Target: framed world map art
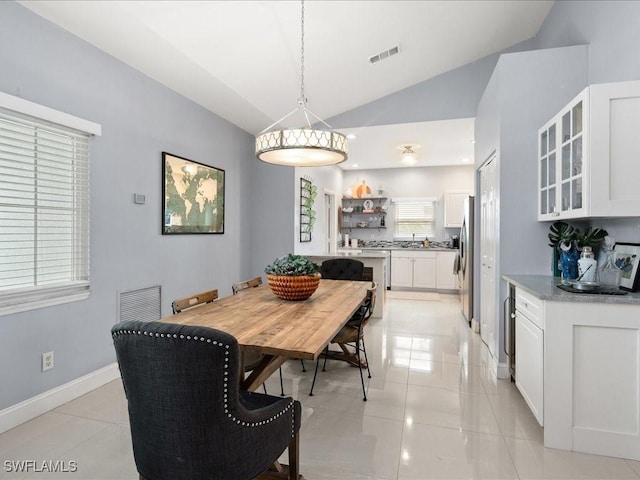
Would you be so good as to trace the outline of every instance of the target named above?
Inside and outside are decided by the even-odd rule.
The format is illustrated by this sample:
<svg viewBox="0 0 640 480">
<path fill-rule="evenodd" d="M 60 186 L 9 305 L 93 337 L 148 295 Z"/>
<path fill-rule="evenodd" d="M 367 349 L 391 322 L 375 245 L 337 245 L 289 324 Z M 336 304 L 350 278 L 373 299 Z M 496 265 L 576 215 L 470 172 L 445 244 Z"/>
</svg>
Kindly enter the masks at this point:
<svg viewBox="0 0 640 480">
<path fill-rule="evenodd" d="M 180 157 L 163 151 L 162 155 L 163 173 L 163 197 L 164 201 L 162 215 L 163 223 L 162 234 L 224 234 L 224 199 L 225 171 Z"/>
</svg>

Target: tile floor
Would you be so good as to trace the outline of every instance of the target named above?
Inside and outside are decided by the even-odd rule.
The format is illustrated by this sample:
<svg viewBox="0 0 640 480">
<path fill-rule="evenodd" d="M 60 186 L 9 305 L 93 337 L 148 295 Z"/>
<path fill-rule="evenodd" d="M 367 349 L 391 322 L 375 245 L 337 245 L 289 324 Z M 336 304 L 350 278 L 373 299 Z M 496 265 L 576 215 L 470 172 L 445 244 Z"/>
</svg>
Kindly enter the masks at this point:
<svg viewBox="0 0 640 480">
<path fill-rule="evenodd" d="M 548 449 L 542 446 L 543 433 L 513 384 L 495 379 L 487 367 L 487 349 L 463 321 L 456 296 L 431 295 L 388 299 L 385 318 L 371 320 L 366 334 L 367 346 L 373 378 L 367 382 L 368 402 L 363 402 L 358 370 L 338 362 L 329 362 L 327 372 L 320 372 L 313 397 L 308 396 L 313 372 L 311 363 L 307 362 L 308 371 L 303 374 L 299 362 L 290 361 L 284 368 L 285 390 L 303 403 L 303 424 L 301 436 L 301 470 L 307 480 L 385 480 L 468 479 L 640 479 L 640 462 Z M 116 381 L 16 428 L 0 435 L 0 479 L 29 479 L 52 478 L 59 480 L 138 479 L 131 450 L 125 401 L 120 381 Z M 77 471 L 73 473 L 17 473 L 13 460 L 53 461 L 76 462 Z M 277 376 L 268 382 L 269 393 L 280 392 Z"/>
</svg>

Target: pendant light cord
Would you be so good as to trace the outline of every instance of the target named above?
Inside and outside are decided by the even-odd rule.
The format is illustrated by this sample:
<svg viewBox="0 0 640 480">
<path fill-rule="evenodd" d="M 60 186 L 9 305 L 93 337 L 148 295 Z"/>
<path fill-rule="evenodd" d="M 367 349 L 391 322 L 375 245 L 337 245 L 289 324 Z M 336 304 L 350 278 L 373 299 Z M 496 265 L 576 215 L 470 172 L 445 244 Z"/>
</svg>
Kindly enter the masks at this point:
<svg viewBox="0 0 640 480">
<path fill-rule="evenodd" d="M 304 0 L 301 0 L 301 94 L 300 98 L 298 102 L 300 105 L 305 106 L 307 102 L 305 97 L 304 86 L 304 21 L 305 17 Z"/>
</svg>

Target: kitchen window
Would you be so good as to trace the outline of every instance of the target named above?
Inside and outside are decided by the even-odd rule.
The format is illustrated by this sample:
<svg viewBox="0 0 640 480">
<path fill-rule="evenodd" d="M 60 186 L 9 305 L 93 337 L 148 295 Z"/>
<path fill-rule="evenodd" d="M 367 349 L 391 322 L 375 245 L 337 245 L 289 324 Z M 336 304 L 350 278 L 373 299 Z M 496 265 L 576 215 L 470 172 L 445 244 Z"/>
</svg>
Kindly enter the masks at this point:
<svg viewBox="0 0 640 480">
<path fill-rule="evenodd" d="M 436 200 L 432 198 L 395 198 L 391 200 L 394 205 L 394 238 L 398 240 L 422 240 L 435 237 L 435 208 Z"/>
<path fill-rule="evenodd" d="M 6 94 L 0 94 L 0 314 L 8 314 L 88 298 L 89 292 L 89 141 L 91 134 L 100 134 L 100 126 Z"/>
</svg>

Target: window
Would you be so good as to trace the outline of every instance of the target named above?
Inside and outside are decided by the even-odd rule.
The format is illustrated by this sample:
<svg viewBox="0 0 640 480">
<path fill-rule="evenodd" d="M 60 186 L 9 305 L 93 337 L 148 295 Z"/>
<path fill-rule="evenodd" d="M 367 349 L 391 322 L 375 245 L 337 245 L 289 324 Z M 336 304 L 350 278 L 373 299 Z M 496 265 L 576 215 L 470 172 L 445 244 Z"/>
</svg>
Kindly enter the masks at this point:
<svg viewBox="0 0 640 480">
<path fill-rule="evenodd" d="M 0 108 L 0 315 L 86 298 L 89 293 L 89 143 L 90 133 L 70 128 L 12 110 Z M 17 99 L 26 108 L 21 110 L 45 112 L 43 116 L 58 119 L 70 116 Z M 3 94 L 0 98 L 0 107 L 4 106 L 3 100 L 16 98 Z"/>
<path fill-rule="evenodd" d="M 394 238 L 401 239 L 413 239 L 415 233 L 415 239 L 435 238 L 435 200 L 430 198 L 405 198 L 407 199 L 393 198 L 395 216 L 394 217 L 394 226 L 395 224 Z"/>
</svg>

